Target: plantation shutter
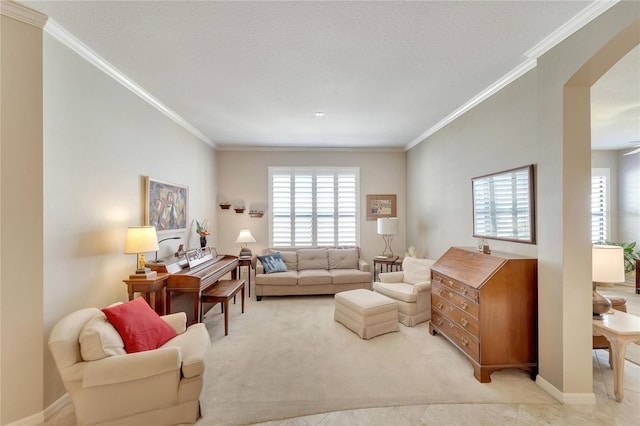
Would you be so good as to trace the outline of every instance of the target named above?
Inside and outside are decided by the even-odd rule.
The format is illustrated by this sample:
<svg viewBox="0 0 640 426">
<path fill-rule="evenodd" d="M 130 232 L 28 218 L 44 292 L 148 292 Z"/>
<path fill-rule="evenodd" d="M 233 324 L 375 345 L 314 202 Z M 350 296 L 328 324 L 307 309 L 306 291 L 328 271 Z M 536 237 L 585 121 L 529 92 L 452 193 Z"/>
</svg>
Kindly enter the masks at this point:
<svg viewBox="0 0 640 426">
<path fill-rule="evenodd" d="M 592 169 L 591 186 L 591 239 L 593 243 L 605 242 L 608 236 L 607 232 L 608 222 L 607 214 L 608 210 L 608 169 Z"/>
<path fill-rule="evenodd" d="M 357 219 L 359 194 L 358 183 L 359 170 L 355 168 L 282 168 L 274 167 L 269 169 L 270 179 L 271 210 L 270 233 L 271 246 L 291 248 L 330 246 L 354 246 L 358 244 L 358 223 Z"/>
<path fill-rule="evenodd" d="M 474 226 L 474 233 L 494 235 L 510 239 L 526 239 L 530 237 L 530 231 L 528 226 L 530 219 L 529 215 L 530 207 L 528 176 L 528 170 L 522 170 L 512 175 L 508 174 L 496 176 L 494 179 L 482 181 L 482 183 L 474 183 L 473 193 L 474 197 L 474 208 L 476 219 Z"/>
</svg>

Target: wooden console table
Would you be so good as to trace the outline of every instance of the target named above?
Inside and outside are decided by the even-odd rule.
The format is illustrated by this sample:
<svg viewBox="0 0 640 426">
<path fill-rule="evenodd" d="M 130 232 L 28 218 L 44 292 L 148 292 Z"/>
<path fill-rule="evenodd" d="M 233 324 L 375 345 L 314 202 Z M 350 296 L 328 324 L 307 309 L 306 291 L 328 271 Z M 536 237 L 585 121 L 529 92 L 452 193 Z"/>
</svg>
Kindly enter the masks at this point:
<svg viewBox="0 0 640 426">
<path fill-rule="evenodd" d="M 603 314 L 603 319 L 593 319 L 593 329 L 594 335 L 603 335 L 610 343 L 610 349 L 612 353 L 612 367 L 614 370 L 614 390 L 616 401 L 623 401 L 623 382 L 626 346 L 630 341 L 640 345 L 640 317 L 635 316 L 621 311 L 613 311 L 609 314 Z"/>
</svg>

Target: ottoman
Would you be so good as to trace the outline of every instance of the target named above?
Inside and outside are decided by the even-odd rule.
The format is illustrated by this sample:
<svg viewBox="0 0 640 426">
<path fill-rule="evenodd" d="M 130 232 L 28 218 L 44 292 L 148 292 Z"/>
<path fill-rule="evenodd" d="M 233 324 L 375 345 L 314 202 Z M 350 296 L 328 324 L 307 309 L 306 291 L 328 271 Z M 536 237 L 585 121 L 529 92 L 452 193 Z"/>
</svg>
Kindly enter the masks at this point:
<svg viewBox="0 0 640 426">
<path fill-rule="evenodd" d="M 342 324 L 357 334 L 364 339 L 370 339 L 379 335 L 391 332 L 399 331 L 397 305 L 395 301 L 385 296 L 366 289 L 356 289 L 335 294 L 334 320 Z"/>
</svg>

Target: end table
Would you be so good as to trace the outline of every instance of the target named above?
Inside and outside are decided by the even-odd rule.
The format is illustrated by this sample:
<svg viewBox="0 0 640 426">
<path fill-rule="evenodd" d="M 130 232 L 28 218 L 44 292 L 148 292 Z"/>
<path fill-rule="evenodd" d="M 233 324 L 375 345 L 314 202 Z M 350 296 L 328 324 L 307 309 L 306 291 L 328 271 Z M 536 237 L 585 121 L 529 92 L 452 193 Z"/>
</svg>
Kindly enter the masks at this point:
<svg viewBox="0 0 640 426">
<path fill-rule="evenodd" d="M 169 273 L 162 273 L 158 272 L 156 277 L 148 279 L 126 279 L 122 281 L 127 284 L 129 300 L 132 301 L 136 292 L 140 293 L 154 310 L 160 315 L 165 315 L 167 311 L 166 308 L 167 303 L 166 290 L 166 281 L 169 276 Z M 159 291 L 160 297 L 156 304 L 156 296 Z"/>
<path fill-rule="evenodd" d="M 238 257 L 238 278 L 241 278 L 242 267 L 245 266 L 247 267 L 247 278 L 248 296 L 250 299 L 251 295 L 251 271 L 253 267 L 254 257 Z"/>
</svg>

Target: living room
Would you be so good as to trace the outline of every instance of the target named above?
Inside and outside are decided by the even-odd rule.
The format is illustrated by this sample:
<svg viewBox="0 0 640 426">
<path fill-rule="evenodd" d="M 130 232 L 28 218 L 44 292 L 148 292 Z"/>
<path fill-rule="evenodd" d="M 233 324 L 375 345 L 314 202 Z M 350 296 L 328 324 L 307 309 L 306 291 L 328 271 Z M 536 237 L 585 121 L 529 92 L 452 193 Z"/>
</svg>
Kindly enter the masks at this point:
<svg viewBox="0 0 640 426">
<path fill-rule="evenodd" d="M 189 218 L 207 218 L 212 224 L 210 243 L 223 253 L 237 254 L 239 247 L 234 241 L 241 227 L 250 227 L 257 241 L 250 248 L 257 253 L 268 246 L 267 216 L 258 219 L 221 210 L 217 204 L 223 201 L 266 204 L 268 199 L 268 165 L 341 165 L 360 168 L 360 194 L 396 194 L 401 231 L 393 241 L 393 249 L 400 255 L 412 244 L 422 256 L 436 258 L 451 246 L 476 244 L 471 235 L 470 177 L 536 163 L 538 245 L 492 242 L 492 248 L 539 259 L 540 313 L 540 375 L 555 398 L 567 401 L 593 399 L 592 354 L 587 348 L 592 326 L 573 319 L 590 317 L 590 271 L 584 269 L 591 243 L 581 230 L 589 228 L 590 216 L 573 201 L 588 197 L 586 184 L 591 167 L 589 147 L 563 130 L 563 84 L 623 30 L 639 23 L 640 3 L 620 2 L 539 58 L 537 66 L 445 127 L 406 150 L 218 150 L 177 124 L 41 28 L 2 15 L 2 57 L 10 53 L 20 60 L 2 62 L 2 106 L 21 104 L 10 113 L 3 107 L 2 192 L 2 412 L 0 421 L 4 424 L 41 414 L 65 393 L 45 340 L 54 323 L 67 313 L 88 306 L 104 306 L 127 297 L 122 280 L 133 270 L 134 257 L 122 253 L 126 228 L 143 222 L 143 176 L 189 186 Z M 361 217 L 360 242 L 364 257 L 370 260 L 384 248 L 373 222 Z M 198 246 L 197 236 L 191 227 L 179 241 L 190 247 Z M 170 256 L 177 248 L 170 241 L 161 245 L 158 256 Z M 10 368 L 26 360 L 34 367 L 28 370 Z"/>
</svg>

